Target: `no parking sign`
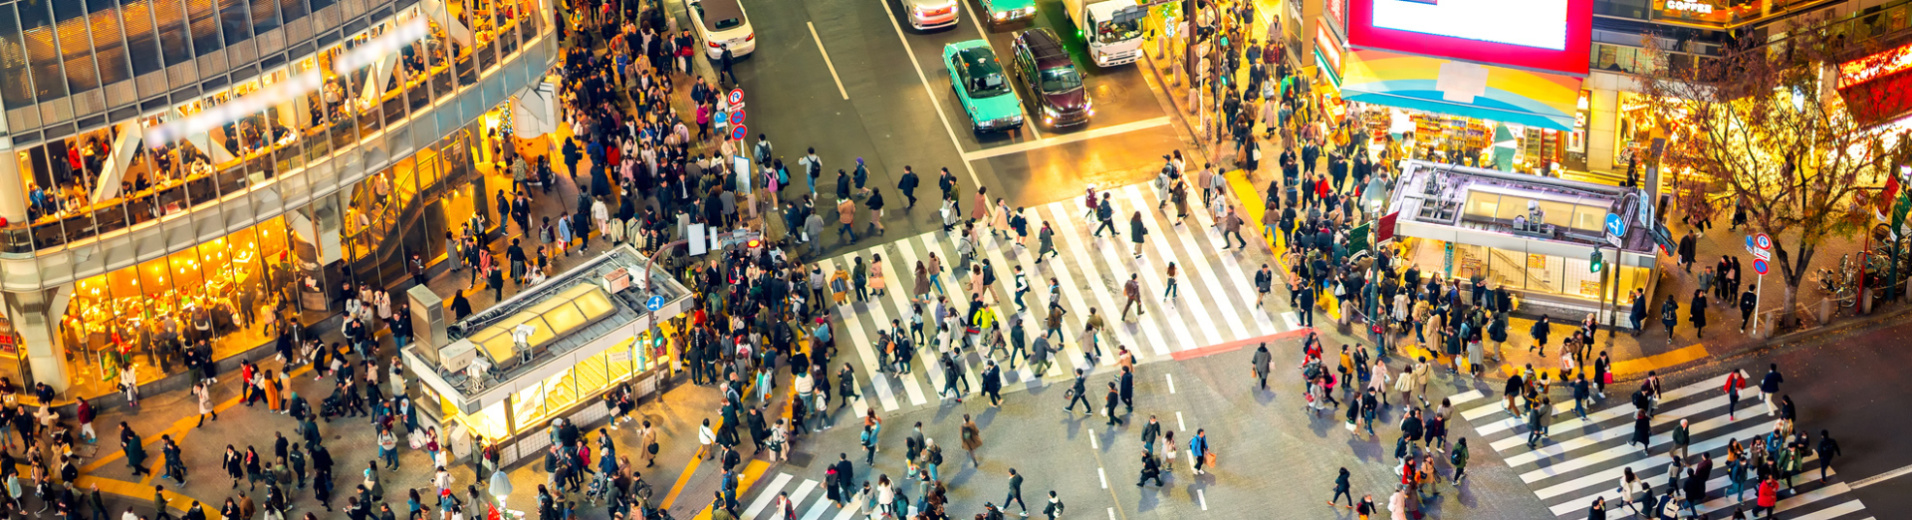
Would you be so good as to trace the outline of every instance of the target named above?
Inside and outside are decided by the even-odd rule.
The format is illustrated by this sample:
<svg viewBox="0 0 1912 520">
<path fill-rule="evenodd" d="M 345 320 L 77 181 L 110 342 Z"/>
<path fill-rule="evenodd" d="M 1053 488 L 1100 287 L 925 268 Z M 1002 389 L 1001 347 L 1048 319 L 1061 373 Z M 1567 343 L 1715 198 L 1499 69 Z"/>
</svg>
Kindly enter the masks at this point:
<svg viewBox="0 0 1912 520">
<path fill-rule="evenodd" d="M 747 135 L 747 128 L 743 125 L 739 124 L 734 127 L 730 135 L 731 139 L 740 141 L 745 139 Z"/>
</svg>

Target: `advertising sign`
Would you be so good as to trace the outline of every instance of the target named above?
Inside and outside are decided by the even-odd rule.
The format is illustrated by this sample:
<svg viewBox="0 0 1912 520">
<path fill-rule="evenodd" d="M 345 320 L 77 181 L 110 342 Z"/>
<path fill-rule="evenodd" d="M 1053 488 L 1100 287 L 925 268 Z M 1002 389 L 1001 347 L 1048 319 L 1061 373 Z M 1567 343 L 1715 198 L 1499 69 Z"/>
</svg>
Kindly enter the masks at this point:
<svg viewBox="0 0 1912 520">
<path fill-rule="evenodd" d="M 1591 43 L 1592 0 L 1349 0 L 1347 30 L 1349 46 L 1357 48 L 1380 48 L 1476 62 L 1579 75 L 1587 74 Z"/>
</svg>

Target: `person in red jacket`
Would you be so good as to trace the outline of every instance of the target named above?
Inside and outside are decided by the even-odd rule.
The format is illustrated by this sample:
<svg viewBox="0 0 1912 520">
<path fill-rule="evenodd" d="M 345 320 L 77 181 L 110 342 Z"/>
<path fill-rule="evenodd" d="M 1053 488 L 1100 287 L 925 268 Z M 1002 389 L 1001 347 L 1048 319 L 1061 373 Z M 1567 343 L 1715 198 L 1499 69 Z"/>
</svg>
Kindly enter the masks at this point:
<svg viewBox="0 0 1912 520">
<path fill-rule="evenodd" d="M 1753 511 L 1753 516 L 1758 516 L 1763 511 L 1766 518 L 1772 518 L 1777 502 L 1778 483 L 1773 476 L 1769 475 L 1758 485 L 1756 504 Z"/>
</svg>

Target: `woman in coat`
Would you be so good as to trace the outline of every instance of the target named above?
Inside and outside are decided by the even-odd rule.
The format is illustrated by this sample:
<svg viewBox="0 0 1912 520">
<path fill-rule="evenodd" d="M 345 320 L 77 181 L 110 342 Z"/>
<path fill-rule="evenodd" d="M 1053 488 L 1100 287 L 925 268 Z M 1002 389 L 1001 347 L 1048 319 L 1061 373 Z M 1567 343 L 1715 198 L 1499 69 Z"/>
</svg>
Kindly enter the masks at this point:
<svg viewBox="0 0 1912 520">
<path fill-rule="evenodd" d="M 1651 422 L 1650 417 L 1645 410 L 1638 410 L 1636 414 L 1632 436 L 1629 441 L 1629 446 L 1635 443 L 1639 444 L 1645 453 L 1649 445 Z"/>
<path fill-rule="evenodd" d="M 262 384 L 269 409 L 276 411 L 282 411 L 284 408 L 284 404 L 281 398 L 281 388 L 278 381 L 275 377 L 273 371 L 269 370 L 265 372 Z"/>
<path fill-rule="evenodd" d="M 880 297 L 886 295 L 886 279 L 884 273 L 884 262 L 879 252 L 872 255 L 872 261 L 870 269 L 870 288 L 874 294 Z"/>
<path fill-rule="evenodd" d="M 914 283 L 912 293 L 914 303 L 925 303 L 929 301 L 929 294 L 931 287 L 929 274 L 925 264 L 920 259 L 916 264 L 913 275 Z"/>
<path fill-rule="evenodd" d="M 1137 258 L 1141 257 L 1142 250 L 1148 231 L 1140 215 L 1139 210 L 1133 213 L 1130 224 L 1131 238 L 1133 246 L 1133 255 Z"/>
<path fill-rule="evenodd" d="M 1707 323 L 1707 319 L 1705 313 L 1708 303 L 1704 291 L 1700 290 L 1695 290 L 1690 304 L 1688 308 L 1689 314 L 1689 323 L 1694 327 L 1697 338 L 1703 338 L 1703 329 Z"/>
</svg>

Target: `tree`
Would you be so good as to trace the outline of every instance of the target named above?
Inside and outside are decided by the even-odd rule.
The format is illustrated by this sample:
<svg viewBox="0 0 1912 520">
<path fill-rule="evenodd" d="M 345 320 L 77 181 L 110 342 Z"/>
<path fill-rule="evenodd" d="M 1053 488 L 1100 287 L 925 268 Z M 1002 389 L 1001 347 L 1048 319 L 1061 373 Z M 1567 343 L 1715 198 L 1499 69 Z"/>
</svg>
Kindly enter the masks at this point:
<svg viewBox="0 0 1912 520">
<path fill-rule="evenodd" d="M 1730 215 L 1736 203 L 1746 212 L 1749 227 L 1774 238 L 1773 259 L 1784 280 L 1783 310 L 1797 308 L 1798 289 L 1818 248 L 1829 239 L 1848 237 L 1867 226 L 1871 212 L 1860 203 L 1878 192 L 1885 176 L 1906 158 L 1904 134 L 1890 135 L 1876 129 L 1872 118 L 1855 116 L 1848 106 L 1877 106 L 1881 100 L 1849 100 L 1833 89 L 1839 63 L 1864 54 L 1866 50 L 1849 44 L 1820 20 L 1805 20 L 1783 40 L 1772 42 L 1747 40 L 1726 45 L 1718 59 L 1688 60 L 1665 53 L 1648 37 L 1648 55 L 1663 67 L 1641 81 L 1649 109 L 1659 128 L 1677 129 L 1667 140 L 1663 160 L 1675 180 L 1675 205 L 1692 219 L 1717 214 Z M 1781 313 L 1781 327 L 1793 324 L 1793 312 Z"/>
</svg>

